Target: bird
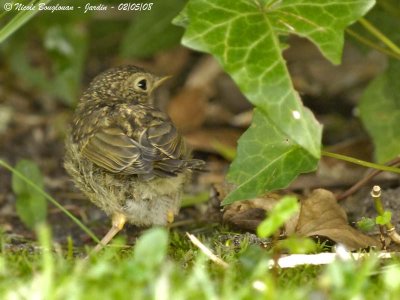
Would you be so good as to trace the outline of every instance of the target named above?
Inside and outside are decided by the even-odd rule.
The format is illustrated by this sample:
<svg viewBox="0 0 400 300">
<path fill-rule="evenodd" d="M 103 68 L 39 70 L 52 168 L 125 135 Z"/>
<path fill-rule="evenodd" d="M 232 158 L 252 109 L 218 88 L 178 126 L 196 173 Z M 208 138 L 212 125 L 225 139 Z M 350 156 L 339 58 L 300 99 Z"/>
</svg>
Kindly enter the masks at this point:
<svg viewBox="0 0 400 300">
<path fill-rule="evenodd" d="M 179 209 L 184 186 L 190 179 L 193 171 L 204 169 L 205 161 L 192 158 L 191 151 L 167 114 L 153 106 L 153 92 L 170 77 L 168 76 L 158 76 L 134 65 L 125 65 L 108 69 L 94 78 L 80 98 L 73 116 L 71 125 L 66 133 L 64 167 L 74 183 L 86 196 L 94 204 L 104 211 L 112 219 L 112 227 L 92 251 L 97 252 L 110 242 L 116 234 L 121 231 L 127 222 L 140 227 L 147 227 L 155 225 L 165 226 L 172 222 Z"/>
</svg>

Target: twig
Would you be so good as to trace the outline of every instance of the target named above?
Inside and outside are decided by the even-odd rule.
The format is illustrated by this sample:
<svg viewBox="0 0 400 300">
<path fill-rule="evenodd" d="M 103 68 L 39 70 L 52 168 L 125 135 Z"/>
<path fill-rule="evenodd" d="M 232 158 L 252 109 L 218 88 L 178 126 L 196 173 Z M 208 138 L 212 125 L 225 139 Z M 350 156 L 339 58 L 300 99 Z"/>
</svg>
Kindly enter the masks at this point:
<svg viewBox="0 0 400 300">
<path fill-rule="evenodd" d="M 224 268 L 228 268 L 229 266 L 227 263 L 220 258 L 214 254 L 213 255 L 212 251 L 208 248 L 202 243 L 193 235 L 187 232 L 186 233 L 186 234 L 192 243 L 196 246 L 211 260 L 217 264 Z"/>
<path fill-rule="evenodd" d="M 340 257 L 337 253 L 321 253 L 317 254 L 295 254 L 281 257 L 276 261 L 272 260 L 274 259 L 269 260 L 268 265 L 270 269 L 275 267 L 276 263 L 280 268 L 292 268 L 303 265 L 324 265 L 332 263 Z M 367 253 L 352 253 L 348 252 L 348 259 L 359 260 L 371 256 L 371 254 Z M 398 255 L 398 253 L 393 253 L 381 252 L 377 254 L 378 258 L 382 259 L 386 259 L 391 258 Z"/>
</svg>

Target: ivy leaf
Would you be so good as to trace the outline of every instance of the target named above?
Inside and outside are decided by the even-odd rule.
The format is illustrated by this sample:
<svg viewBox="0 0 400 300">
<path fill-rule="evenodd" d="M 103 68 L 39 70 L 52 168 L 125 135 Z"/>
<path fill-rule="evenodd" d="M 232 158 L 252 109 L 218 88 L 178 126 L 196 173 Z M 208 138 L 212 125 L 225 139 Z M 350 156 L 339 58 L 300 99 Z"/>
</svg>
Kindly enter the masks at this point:
<svg viewBox="0 0 400 300">
<path fill-rule="evenodd" d="M 25 225 L 31 229 L 34 229 L 36 225 L 42 223 L 46 220 L 47 210 L 47 202 L 43 195 L 24 181 L 18 175 L 13 174 L 12 181 L 12 187 L 13 191 L 16 195 L 16 210 L 18 215 Z M 43 177 L 38 167 L 34 162 L 27 160 L 22 160 L 17 163 L 15 169 L 36 184 L 40 189 L 44 189 L 44 184 Z"/>
<path fill-rule="evenodd" d="M 313 156 L 319 158 L 320 154 L 321 127 L 308 109 L 304 108 L 297 93 L 294 89 L 281 52 L 283 48 L 279 41 L 278 35 L 282 34 L 295 33 L 308 38 L 316 43 L 326 57 L 336 64 L 340 61 L 344 37 L 344 28 L 355 21 L 370 9 L 374 5 L 374 0 L 344 0 L 331 2 L 324 0 L 304 0 L 266 1 L 238 0 L 233 2 L 228 0 L 191 0 L 175 22 L 187 27 L 182 42 L 186 46 L 202 51 L 212 53 L 220 62 L 224 68 L 232 77 L 249 100 L 263 111 L 279 129 Z"/>
<path fill-rule="evenodd" d="M 224 199 L 223 204 L 228 204 L 238 200 L 247 199 L 257 196 L 265 191 L 266 189 L 271 190 L 282 188 L 292 181 L 298 174 L 313 171 L 316 167 L 318 160 L 285 136 L 278 130 L 260 110 L 256 109 L 254 115 L 252 125 L 243 135 L 240 139 L 238 148 L 237 157 L 242 158 L 234 160 L 230 167 L 228 176 L 228 180 L 237 183 L 237 188 Z"/>
<path fill-rule="evenodd" d="M 263 191 L 285 186 L 299 173 L 315 168 L 320 155 L 322 128 L 308 109 L 304 107 L 297 92 L 295 91 L 282 54 L 284 48 L 279 39 L 279 35 L 297 34 L 313 41 L 325 56 L 334 63 L 339 63 L 342 52 L 345 27 L 354 22 L 368 11 L 374 4 L 375 0 L 340 0 L 336 1 L 316 0 L 238 0 L 234 1 L 224 0 L 190 0 L 185 8 L 175 20 L 175 24 L 187 27 L 181 43 L 191 48 L 213 54 L 224 68 L 231 76 L 248 100 L 258 108 L 258 122 L 240 140 L 238 154 L 228 176 L 239 185 L 240 192 L 230 196 L 224 203 L 247 198 Z M 289 148 L 280 147 L 284 150 L 282 156 L 275 153 L 274 160 L 266 156 L 258 156 L 271 152 L 271 144 L 277 142 L 270 142 L 270 134 L 262 134 L 263 139 L 254 135 L 255 126 L 266 129 L 273 128 L 271 135 L 286 138 L 289 142 Z M 261 149 L 250 149 L 249 144 L 255 144 Z M 257 169 L 249 170 L 248 163 Z M 286 163 L 294 161 L 294 168 Z M 258 164 L 249 162 L 254 159 Z"/>
<path fill-rule="evenodd" d="M 186 2 L 185 0 L 170 0 L 168 1 L 158 1 L 153 4 L 150 11 L 143 12 L 134 18 L 122 42 L 120 52 L 122 56 L 129 57 L 148 57 L 161 50 L 169 48 L 178 45 L 183 33 L 183 29 L 171 24 L 172 19 L 174 18 L 183 7 Z"/>
</svg>

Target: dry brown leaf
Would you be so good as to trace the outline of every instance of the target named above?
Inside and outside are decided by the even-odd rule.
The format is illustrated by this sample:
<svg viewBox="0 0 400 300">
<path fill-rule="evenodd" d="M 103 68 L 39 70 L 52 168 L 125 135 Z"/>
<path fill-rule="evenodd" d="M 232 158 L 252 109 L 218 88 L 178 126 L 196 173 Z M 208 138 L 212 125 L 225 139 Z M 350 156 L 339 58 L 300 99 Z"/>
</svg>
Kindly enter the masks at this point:
<svg viewBox="0 0 400 300">
<path fill-rule="evenodd" d="M 333 194 L 329 191 L 322 189 L 316 189 L 307 199 L 301 200 L 301 207 L 300 212 L 287 221 L 284 227 L 286 234 L 296 234 L 302 236 L 322 236 L 344 245 L 350 250 L 362 249 L 372 246 L 380 248 L 380 242 L 375 239 L 360 232 L 348 224 L 347 216 L 344 210 L 338 204 Z M 260 222 L 264 220 L 266 213 L 270 211 L 279 201 L 282 195 L 270 193 L 261 197 L 249 200 L 234 203 L 226 207 L 223 216 L 223 221 L 234 226 L 247 230 L 255 231 Z M 232 185 L 222 184 L 215 186 L 221 200 L 226 196 L 232 188 Z"/>
<path fill-rule="evenodd" d="M 345 245 L 348 249 L 352 250 L 369 247 L 371 246 L 380 247 L 380 243 L 376 240 L 358 231 L 349 225 L 346 214 L 342 208 L 338 204 L 333 194 L 329 191 L 322 189 L 318 189 L 313 191 L 309 198 L 302 200 L 299 220 L 296 229 L 296 233 L 303 236 L 324 236 L 336 242 Z"/>
</svg>

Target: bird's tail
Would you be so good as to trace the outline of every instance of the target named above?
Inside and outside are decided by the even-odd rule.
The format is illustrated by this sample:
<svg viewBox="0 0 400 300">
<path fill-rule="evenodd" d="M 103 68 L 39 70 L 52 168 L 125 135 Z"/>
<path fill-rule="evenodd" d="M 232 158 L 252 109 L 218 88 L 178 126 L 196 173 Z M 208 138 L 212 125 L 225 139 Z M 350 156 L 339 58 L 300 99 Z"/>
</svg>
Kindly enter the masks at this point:
<svg viewBox="0 0 400 300">
<path fill-rule="evenodd" d="M 154 171 L 157 175 L 162 177 L 175 176 L 183 171 L 187 169 L 198 171 L 205 171 L 205 163 L 203 160 L 195 159 L 188 159 L 184 160 L 176 159 L 168 159 L 166 160 L 157 161 L 154 166 Z"/>
<path fill-rule="evenodd" d="M 205 161 L 197 159 L 191 159 L 187 160 L 184 160 L 185 167 L 192 170 L 201 171 L 205 171 Z"/>
</svg>

